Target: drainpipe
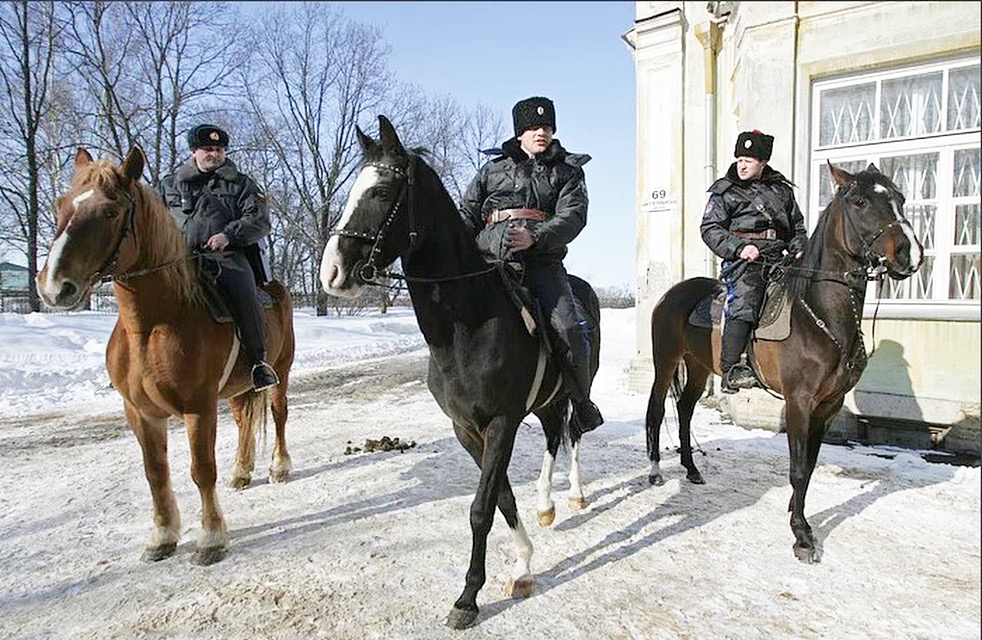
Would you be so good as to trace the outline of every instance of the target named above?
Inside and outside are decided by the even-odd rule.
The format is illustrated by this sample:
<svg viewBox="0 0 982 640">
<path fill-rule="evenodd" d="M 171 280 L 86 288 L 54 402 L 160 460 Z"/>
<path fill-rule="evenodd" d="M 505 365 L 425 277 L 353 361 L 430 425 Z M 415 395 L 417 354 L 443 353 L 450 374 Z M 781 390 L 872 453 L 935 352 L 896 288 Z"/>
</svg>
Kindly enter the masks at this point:
<svg viewBox="0 0 982 640">
<path fill-rule="evenodd" d="M 717 19 L 695 25 L 694 33 L 696 37 L 703 46 L 704 54 L 705 102 L 705 183 L 707 190 L 716 179 L 715 147 L 716 143 L 716 63 L 721 44 L 721 30 L 720 23 Z M 714 254 L 707 247 L 705 261 L 705 276 L 716 277 L 716 262 Z"/>
</svg>

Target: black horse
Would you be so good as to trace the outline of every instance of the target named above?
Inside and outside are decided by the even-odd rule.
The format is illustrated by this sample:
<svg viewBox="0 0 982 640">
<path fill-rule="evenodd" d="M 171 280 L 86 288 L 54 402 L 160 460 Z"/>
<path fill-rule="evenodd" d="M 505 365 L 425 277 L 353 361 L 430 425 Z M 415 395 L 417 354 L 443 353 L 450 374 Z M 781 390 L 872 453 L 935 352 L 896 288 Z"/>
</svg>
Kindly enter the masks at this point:
<svg viewBox="0 0 982 640">
<path fill-rule="evenodd" d="M 790 481 L 793 491 L 789 505 L 796 557 L 807 563 L 820 561 L 820 554 L 804 512 L 805 497 L 823 438 L 830 422 L 842 406 L 845 394 L 858 382 L 868 360 L 861 328 L 863 303 L 869 278 L 879 278 L 885 273 L 898 280 L 909 277 L 921 266 L 922 248 L 903 212 L 904 197 L 891 180 L 871 165 L 854 176 L 829 164 L 837 190 L 833 199 L 820 216 L 801 264 L 787 267 L 791 305 L 791 334 L 783 341 L 754 340 L 752 347 L 758 377 L 773 391 L 784 396 L 786 429 L 790 455 Z M 652 311 L 651 327 L 654 376 L 646 417 L 648 455 L 651 462 L 649 481 L 656 485 L 664 482 L 659 467 L 659 434 L 667 392 L 671 390 L 677 402 L 681 458 L 690 482 L 704 482 L 692 459 L 689 422 L 711 372 L 719 373 L 720 340 L 719 331 L 692 325 L 688 318 L 696 305 L 721 291 L 721 282 L 707 278 L 691 278 L 669 289 Z M 682 384 L 682 362 L 686 376 Z"/>
<path fill-rule="evenodd" d="M 481 476 L 471 508 L 472 550 L 465 585 L 446 622 L 455 629 L 469 626 L 477 616 L 476 596 L 485 581 L 486 545 L 496 506 L 501 511 L 515 538 L 518 562 L 506 589 L 510 596 L 529 596 L 533 582 L 529 567 L 533 548 L 519 517 L 507 473 L 518 426 L 531 411 L 539 418 L 547 437 L 548 446 L 538 487 L 540 524 L 550 525 L 554 512 L 549 494 L 553 461 L 561 439 L 573 442 L 570 506 L 582 507 L 583 499 L 576 462 L 579 435 L 569 423 L 569 405 L 558 368 L 547 357 L 538 337 L 531 335 L 497 268 L 486 263 L 438 175 L 417 153 L 405 150 L 389 120 L 379 115 L 380 143 L 356 129 L 363 152 L 363 165 L 350 194 L 335 234 L 325 247 L 320 276 L 325 291 L 336 296 L 357 297 L 364 283 L 373 283 L 383 270 L 400 257 L 418 323 L 430 350 L 428 385 L 438 404 L 452 421 L 456 436 L 481 469 Z M 599 303 L 593 290 L 581 279 L 570 280 L 596 331 L 592 337 L 591 375 L 595 375 L 599 362 Z"/>
</svg>

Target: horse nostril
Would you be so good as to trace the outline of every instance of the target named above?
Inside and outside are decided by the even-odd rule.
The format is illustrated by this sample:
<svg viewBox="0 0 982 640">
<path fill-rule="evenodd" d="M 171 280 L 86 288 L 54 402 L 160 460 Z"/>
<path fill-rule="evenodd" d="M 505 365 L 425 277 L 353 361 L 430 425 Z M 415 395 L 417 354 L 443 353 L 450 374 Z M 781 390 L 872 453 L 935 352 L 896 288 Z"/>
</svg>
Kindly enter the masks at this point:
<svg viewBox="0 0 982 640">
<path fill-rule="evenodd" d="M 60 301 L 69 300 L 74 298 L 78 291 L 78 287 L 70 279 L 63 282 L 60 292 L 56 298 Z"/>
</svg>

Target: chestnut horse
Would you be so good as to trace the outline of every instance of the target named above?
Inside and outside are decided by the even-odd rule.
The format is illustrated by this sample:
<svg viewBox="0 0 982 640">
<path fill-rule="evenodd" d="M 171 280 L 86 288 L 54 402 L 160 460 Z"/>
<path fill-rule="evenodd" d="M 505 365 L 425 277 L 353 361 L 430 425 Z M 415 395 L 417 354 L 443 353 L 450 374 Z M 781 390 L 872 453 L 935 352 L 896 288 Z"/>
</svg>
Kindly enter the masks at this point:
<svg viewBox="0 0 982 640">
<path fill-rule="evenodd" d="M 232 324 L 215 322 L 208 313 L 191 256 L 182 233 L 157 194 L 140 180 L 146 161 L 141 149 L 134 147 L 119 168 L 107 160 L 94 161 L 84 148 L 77 149 L 72 187 L 56 201 L 57 229 L 44 267 L 37 277 L 38 290 L 46 304 L 57 309 L 76 309 L 84 303 L 93 285 L 105 277 L 111 277 L 119 315 L 107 347 L 106 364 L 113 386 L 123 398 L 126 418 L 142 449 L 145 472 L 153 499 L 153 529 L 143 558 L 154 562 L 174 554 L 180 534 L 180 516 L 172 488 L 167 453 L 168 416 L 182 416 L 190 445 L 191 475 L 201 494 L 202 530 L 194 562 L 212 564 L 225 556 L 228 540 L 226 524 L 217 500 L 215 446 L 219 397 L 227 398 L 239 431 L 235 468 L 230 483 L 237 488 L 248 486 L 254 466 L 257 426 L 265 424 L 266 404 L 270 404 L 277 432 L 269 478 L 284 482 L 292 465 L 285 441 L 288 378 L 294 355 L 291 296 L 278 281 L 264 286 L 275 302 L 267 313 L 267 354 L 281 381 L 266 393 L 253 392 L 249 367 Z"/>
<path fill-rule="evenodd" d="M 923 249 L 903 211 L 904 197 L 891 180 L 870 164 L 867 169 L 854 175 L 830 165 L 830 171 L 837 188 L 835 196 L 819 218 L 801 264 L 788 266 L 791 301 L 791 334 L 783 341 L 753 341 L 753 351 L 757 375 L 769 388 L 785 397 L 785 420 L 790 455 L 791 527 L 795 537 L 794 552 L 799 560 L 810 563 L 821 560 L 813 533 L 804 515 L 805 497 L 827 427 L 842 405 L 845 394 L 860 380 L 867 358 L 861 327 L 863 303 L 869 278 L 880 278 L 885 273 L 898 280 L 910 277 L 922 265 Z M 651 485 L 663 483 L 659 465 L 659 434 L 667 391 L 677 398 L 682 461 L 690 482 L 704 482 L 692 458 L 689 422 L 711 372 L 720 373 L 720 331 L 691 325 L 687 319 L 697 304 L 722 290 L 720 281 L 707 278 L 693 278 L 678 283 L 667 291 L 652 311 L 651 334 L 655 374 L 648 405 L 646 425 Z M 680 379 L 683 363 L 686 374 L 684 389 Z"/>
</svg>

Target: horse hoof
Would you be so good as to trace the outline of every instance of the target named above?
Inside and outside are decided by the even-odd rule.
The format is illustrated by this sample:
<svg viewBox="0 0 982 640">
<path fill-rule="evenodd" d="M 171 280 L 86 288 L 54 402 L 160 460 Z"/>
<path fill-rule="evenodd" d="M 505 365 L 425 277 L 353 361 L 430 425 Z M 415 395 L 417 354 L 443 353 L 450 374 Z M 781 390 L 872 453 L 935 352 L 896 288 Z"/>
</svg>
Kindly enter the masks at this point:
<svg viewBox="0 0 982 640">
<path fill-rule="evenodd" d="M 251 482 L 251 478 L 247 476 L 239 476 L 231 478 L 228 484 L 232 488 L 236 490 L 242 490 L 249 486 Z"/>
<path fill-rule="evenodd" d="M 583 497 L 577 498 L 568 498 L 568 507 L 570 510 L 577 511 L 581 510 L 585 508 L 587 503 Z"/>
<path fill-rule="evenodd" d="M 801 562 L 807 564 L 816 564 L 820 562 L 820 558 L 817 549 L 801 547 L 794 545 L 794 552 L 797 559 Z"/>
<path fill-rule="evenodd" d="M 213 548 L 199 549 L 192 560 L 195 565 L 202 566 L 208 566 L 216 563 L 223 559 L 227 554 L 227 549 L 224 547 L 211 547 Z"/>
<path fill-rule="evenodd" d="M 276 471 L 270 470 L 270 474 L 269 476 L 270 482 L 279 484 L 280 483 L 284 483 L 287 481 L 289 474 L 289 470 L 280 471 Z"/>
<path fill-rule="evenodd" d="M 169 557 L 175 553 L 177 545 L 176 543 L 170 543 L 147 549 L 146 548 L 140 559 L 146 562 L 156 562 Z"/>
<path fill-rule="evenodd" d="M 517 579 L 509 579 L 505 587 L 505 592 L 509 597 L 516 598 L 527 598 L 531 595 L 535 580 L 530 576 L 524 576 Z"/>
<path fill-rule="evenodd" d="M 649 481 L 649 485 L 656 486 L 660 486 L 664 485 L 665 481 L 661 473 L 653 475 L 649 475 L 648 479 Z"/>
<path fill-rule="evenodd" d="M 551 507 L 546 511 L 542 511 L 537 514 L 538 518 L 538 522 L 541 527 L 547 527 L 551 525 L 554 521 L 555 517 L 555 507 Z"/>
<path fill-rule="evenodd" d="M 691 483 L 701 485 L 706 484 L 706 483 L 700 472 L 696 471 L 687 474 L 687 478 Z"/>
<path fill-rule="evenodd" d="M 446 625 L 452 629 L 461 630 L 470 627 L 474 622 L 478 614 L 478 610 L 462 609 L 454 607 L 451 611 L 446 621 Z"/>
</svg>

